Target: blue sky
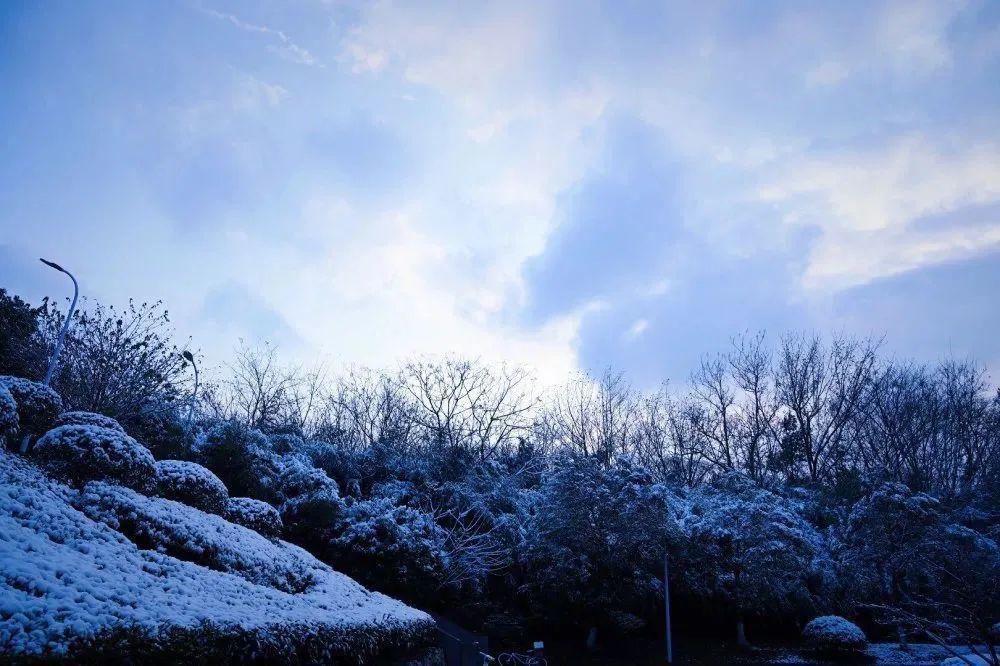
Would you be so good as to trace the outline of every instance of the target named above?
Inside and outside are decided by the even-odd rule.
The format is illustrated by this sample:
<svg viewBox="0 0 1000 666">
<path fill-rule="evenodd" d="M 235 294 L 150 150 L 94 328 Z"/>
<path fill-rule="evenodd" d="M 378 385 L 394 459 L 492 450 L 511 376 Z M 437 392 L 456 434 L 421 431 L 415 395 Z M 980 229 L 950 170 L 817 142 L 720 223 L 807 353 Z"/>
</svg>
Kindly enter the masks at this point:
<svg viewBox="0 0 1000 666">
<path fill-rule="evenodd" d="M 273 340 L 293 359 L 385 365 L 415 354 L 455 353 L 531 365 L 544 378 L 558 378 L 575 369 L 621 368 L 641 383 L 685 378 L 702 353 L 721 350 L 741 330 L 802 330 L 885 336 L 887 352 L 926 360 L 969 355 L 1000 371 L 1000 19 L 998 2 L 674 3 L 614 2 L 393 3 L 298 0 L 291 2 L 4 2 L 0 8 L 0 284 L 31 299 L 64 293 L 66 284 L 36 261 L 45 255 L 75 270 L 89 295 L 106 302 L 163 298 L 178 330 L 213 360 L 225 360 L 239 338 Z"/>
</svg>

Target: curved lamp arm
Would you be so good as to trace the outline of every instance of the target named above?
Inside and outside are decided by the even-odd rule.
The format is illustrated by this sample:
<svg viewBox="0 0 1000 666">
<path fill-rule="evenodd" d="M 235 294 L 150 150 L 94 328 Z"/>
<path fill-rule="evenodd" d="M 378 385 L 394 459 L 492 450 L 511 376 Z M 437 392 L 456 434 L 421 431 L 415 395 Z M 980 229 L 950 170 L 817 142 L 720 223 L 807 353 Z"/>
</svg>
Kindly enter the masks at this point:
<svg viewBox="0 0 1000 666">
<path fill-rule="evenodd" d="M 68 271 L 56 263 L 40 258 L 41 262 L 50 267 L 69 276 L 73 283 L 74 287 L 74 295 L 63 325 L 59 333 L 56 344 L 49 362 L 46 374 L 42 384 L 49 385 L 58 363 L 65 337 L 70 326 L 77 302 L 79 291 L 78 283 L 75 277 Z"/>
</svg>

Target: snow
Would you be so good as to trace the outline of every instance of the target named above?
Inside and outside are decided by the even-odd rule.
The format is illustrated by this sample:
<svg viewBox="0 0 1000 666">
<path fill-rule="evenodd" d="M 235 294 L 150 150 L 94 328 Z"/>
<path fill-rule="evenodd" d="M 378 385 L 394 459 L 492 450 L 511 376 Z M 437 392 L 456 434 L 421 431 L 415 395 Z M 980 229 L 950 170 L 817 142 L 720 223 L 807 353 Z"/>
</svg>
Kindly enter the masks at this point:
<svg viewBox="0 0 1000 666">
<path fill-rule="evenodd" d="M 21 428 L 25 433 L 40 434 L 48 429 L 62 410 L 63 405 L 61 397 L 52 389 L 40 383 L 17 377 L 2 375 L 0 379 L 0 385 L 5 386 L 17 404 L 18 414 Z"/>
<path fill-rule="evenodd" d="M 117 420 L 98 413 L 83 411 L 71 411 L 64 412 L 56 419 L 53 427 L 65 425 L 85 425 L 96 426 L 116 430 L 124 434 L 125 430 Z"/>
<path fill-rule="evenodd" d="M 270 538 L 280 536 L 283 528 L 281 517 L 277 510 L 265 502 L 251 498 L 239 497 L 229 499 L 226 505 L 225 516 L 227 520 L 255 531 L 264 536 Z"/>
<path fill-rule="evenodd" d="M 78 644 L 108 630 L 130 629 L 152 639 L 179 628 L 192 630 L 207 623 L 236 632 L 249 630 L 262 640 L 280 640 L 294 627 L 298 635 L 357 635 L 367 642 L 354 648 L 371 648 L 371 634 L 417 637 L 430 631 L 430 617 L 383 595 L 369 591 L 288 543 L 273 544 L 251 531 L 169 500 L 145 497 L 123 488 L 93 482 L 81 494 L 48 478 L 27 461 L 0 450 L 0 652 L 7 655 L 65 656 Z M 148 531 L 167 544 L 190 538 L 192 548 L 216 548 L 212 562 L 233 572 L 215 570 L 153 550 L 142 550 L 110 526 L 127 512 L 136 512 L 136 519 L 152 522 Z M 266 581 L 279 572 L 303 571 L 311 577 L 307 589 L 297 595 L 250 580 Z M 70 504 L 74 499 L 103 521 L 93 521 Z M 271 567 L 251 572 L 264 559 L 272 560 Z"/>
<path fill-rule="evenodd" d="M 947 658 L 941 662 L 940 666 L 991 666 L 990 662 L 978 655 L 969 653 L 963 655 L 960 657 L 955 656 Z"/>
<path fill-rule="evenodd" d="M 56 477 L 82 483 L 92 480 L 115 480 L 136 488 L 147 488 L 155 474 L 154 459 L 150 451 L 130 436 L 115 430 L 89 425 L 64 425 L 50 430 L 37 441 L 34 452 L 44 467 Z"/>
<path fill-rule="evenodd" d="M 155 463 L 156 491 L 162 497 L 180 502 L 211 513 L 222 514 L 225 510 L 228 497 L 228 490 L 222 481 L 208 469 L 196 463 L 176 460 L 162 460 Z"/>
</svg>

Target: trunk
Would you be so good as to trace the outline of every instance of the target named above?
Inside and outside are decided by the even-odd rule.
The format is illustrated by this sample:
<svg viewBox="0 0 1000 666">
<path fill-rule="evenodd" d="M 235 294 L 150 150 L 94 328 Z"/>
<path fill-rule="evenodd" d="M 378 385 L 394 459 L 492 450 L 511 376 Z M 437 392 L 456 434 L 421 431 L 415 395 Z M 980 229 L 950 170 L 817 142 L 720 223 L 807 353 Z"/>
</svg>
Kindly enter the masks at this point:
<svg viewBox="0 0 1000 666">
<path fill-rule="evenodd" d="M 745 632 L 744 621 L 742 614 L 737 618 L 737 624 L 736 628 L 737 632 L 737 643 L 739 647 L 744 648 L 752 647 L 746 638 Z"/>
<path fill-rule="evenodd" d="M 589 630 L 586 641 L 586 646 L 588 650 L 592 651 L 596 648 L 597 640 L 597 628 L 592 626 Z"/>
<path fill-rule="evenodd" d="M 908 649 L 908 645 L 906 632 L 905 628 L 901 625 L 897 625 L 896 629 L 897 633 L 898 644 L 904 649 Z"/>
</svg>

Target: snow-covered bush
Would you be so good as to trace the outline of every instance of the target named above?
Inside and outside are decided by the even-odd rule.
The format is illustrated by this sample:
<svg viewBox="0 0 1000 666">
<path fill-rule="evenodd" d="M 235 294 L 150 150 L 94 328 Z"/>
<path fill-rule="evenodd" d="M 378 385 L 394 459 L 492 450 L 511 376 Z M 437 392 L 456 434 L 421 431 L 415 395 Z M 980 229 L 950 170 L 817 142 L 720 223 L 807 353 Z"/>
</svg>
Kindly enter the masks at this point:
<svg viewBox="0 0 1000 666">
<path fill-rule="evenodd" d="M 143 550 L 105 522 L 96 522 L 69 504 L 80 494 L 47 477 L 31 462 L 0 449 L 0 640 L 0 662 L 120 663 L 126 654 L 135 663 L 228 663 L 251 660 L 263 663 L 396 663 L 387 650 L 416 648 L 433 635 L 433 622 L 427 615 L 365 588 L 290 544 L 276 544 L 216 517 L 165 499 L 142 497 L 123 489 L 106 486 L 107 491 L 129 496 L 143 518 L 157 505 L 170 515 L 194 515 L 210 524 L 205 532 L 232 551 L 241 550 L 229 559 L 252 568 L 263 560 L 282 561 L 292 558 L 315 575 L 315 583 L 298 595 L 248 581 L 251 572 L 224 573 L 152 550 Z"/>
<path fill-rule="evenodd" d="M 828 562 L 825 545 L 819 532 L 796 512 L 794 503 L 779 495 L 740 481 L 732 474 L 690 494 L 680 523 L 687 537 L 681 550 L 678 565 L 681 586 L 692 595 L 734 608 L 737 619 L 737 640 L 745 643 L 743 617 L 755 613 L 806 613 L 815 606 L 816 583 L 824 579 Z"/>
<path fill-rule="evenodd" d="M 6 442 L 12 442 L 19 428 L 19 422 L 17 410 L 17 405 L 10 393 L 4 386 L 0 385 L 0 448 Z"/>
<path fill-rule="evenodd" d="M 225 510 L 228 497 L 228 490 L 221 480 L 207 468 L 193 462 L 173 460 L 162 460 L 155 463 L 156 473 L 155 486 L 157 494 L 162 497 L 180 502 L 204 511 L 221 515 Z"/>
<path fill-rule="evenodd" d="M 255 532 L 216 516 L 166 499 L 146 497 L 128 489 L 100 482 L 86 484 L 74 504 L 90 518 L 104 523 L 123 534 L 141 548 L 155 550 L 220 571 L 236 574 L 252 582 L 293 593 L 301 593 L 314 583 L 316 562 L 299 548 L 279 542 L 275 543 Z"/>
<path fill-rule="evenodd" d="M 34 450 L 39 461 L 49 472 L 58 477 L 79 484 L 95 480 L 108 480 L 141 490 L 148 489 L 155 475 L 154 458 L 145 446 L 120 431 L 95 426 L 75 425 L 64 425 L 51 430 L 38 440 Z"/>
<path fill-rule="evenodd" d="M 244 496 L 267 501 L 281 501 L 275 492 L 276 477 L 278 473 L 275 456 L 266 437 L 259 431 L 230 420 L 212 427 L 195 442 L 195 451 L 199 461 L 219 477 L 234 496 Z"/>
<path fill-rule="evenodd" d="M 73 425 L 96 426 L 110 429 L 125 433 L 124 428 L 114 419 L 94 412 L 78 411 L 70 411 L 61 413 L 52 425 L 55 427 L 66 425 Z"/>
<path fill-rule="evenodd" d="M 863 652 L 867 646 L 867 639 L 863 631 L 856 625 L 842 617 L 833 615 L 816 617 L 803 628 L 802 639 L 806 647 L 819 652 L 833 654 L 847 654 Z"/>
<path fill-rule="evenodd" d="M 355 502 L 345 510 L 338 534 L 328 542 L 329 556 L 338 566 L 367 581 L 384 583 L 388 592 L 408 592 L 414 594 L 431 593 L 447 580 L 446 544 L 447 534 L 436 522 L 433 516 L 410 507 L 396 506 L 387 498 Z"/>
<path fill-rule="evenodd" d="M 62 399 L 53 389 L 38 382 L 11 376 L 0 376 L 0 384 L 6 388 L 16 402 L 20 429 L 23 434 L 41 434 L 48 430 L 63 409 Z"/>
<path fill-rule="evenodd" d="M 277 510 L 268 503 L 250 498 L 238 497 L 227 500 L 224 517 L 229 521 L 255 531 L 268 538 L 277 538 L 281 536 L 283 525 L 281 517 Z"/>
<path fill-rule="evenodd" d="M 310 542 L 316 538 L 320 540 L 324 538 L 323 531 L 335 525 L 341 516 L 343 505 L 337 485 L 324 471 L 313 466 L 308 459 L 298 455 L 289 455 L 277 459 L 278 470 L 277 483 L 281 500 L 281 514 L 283 521 L 297 541 Z"/>
</svg>

